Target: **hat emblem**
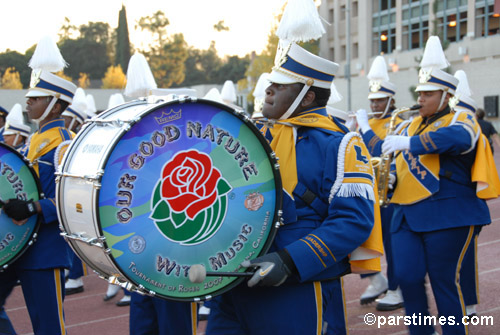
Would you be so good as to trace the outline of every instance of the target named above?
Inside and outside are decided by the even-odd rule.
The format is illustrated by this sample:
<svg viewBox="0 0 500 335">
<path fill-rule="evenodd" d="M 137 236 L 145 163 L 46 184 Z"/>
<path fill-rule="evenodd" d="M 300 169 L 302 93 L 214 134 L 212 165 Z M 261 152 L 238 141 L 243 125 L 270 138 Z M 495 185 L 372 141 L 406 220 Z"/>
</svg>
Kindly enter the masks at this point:
<svg viewBox="0 0 500 335">
<path fill-rule="evenodd" d="M 275 60 L 275 68 L 279 68 L 286 62 L 288 58 L 287 56 L 292 44 L 290 43 L 285 47 L 279 43 L 279 45 L 277 49 Z"/>
<path fill-rule="evenodd" d="M 373 94 L 374 93 L 379 91 L 381 87 L 381 83 L 378 81 L 371 80 L 369 83 L 370 90 Z"/>
<path fill-rule="evenodd" d="M 426 83 L 431 79 L 431 75 L 432 69 L 421 69 L 419 72 L 419 83 L 422 84 Z"/>
<path fill-rule="evenodd" d="M 30 88 L 34 88 L 38 84 L 40 80 L 41 70 L 33 70 L 32 73 L 30 83 Z"/>
</svg>

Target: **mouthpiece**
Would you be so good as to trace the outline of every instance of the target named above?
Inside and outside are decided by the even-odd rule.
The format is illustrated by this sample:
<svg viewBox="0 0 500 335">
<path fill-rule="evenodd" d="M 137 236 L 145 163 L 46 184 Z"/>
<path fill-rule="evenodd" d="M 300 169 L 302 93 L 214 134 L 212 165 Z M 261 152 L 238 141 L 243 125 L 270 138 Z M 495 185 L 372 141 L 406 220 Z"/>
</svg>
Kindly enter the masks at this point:
<svg viewBox="0 0 500 335">
<path fill-rule="evenodd" d="M 421 108 L 422 106 L 418 104 L 413 105 L 411 108 L 410 106 L 410 110 L 417 110 Z"/>
</svg>

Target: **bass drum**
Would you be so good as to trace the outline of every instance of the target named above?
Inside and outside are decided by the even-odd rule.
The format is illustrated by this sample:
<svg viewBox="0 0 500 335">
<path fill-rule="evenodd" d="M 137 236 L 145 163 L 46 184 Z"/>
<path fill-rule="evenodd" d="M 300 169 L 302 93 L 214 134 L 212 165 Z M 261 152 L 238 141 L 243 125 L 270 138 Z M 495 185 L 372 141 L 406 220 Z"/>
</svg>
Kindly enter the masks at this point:
<svg viewBox="0 0 500 335">
<path fill-rule="evenodd" d="M 65 236 L 78 256 L 104 278 L 130 290 L 179 301 L 194 301 L 203 300 L 231 289 L 245 279 L 233 277 L 209 277 L 202 283 L 191 283 L 188 278 L 188 270 L 192 264 L 203 264 L 208 272 L 246 271 L 239 266 L 243 260 L 255 258 L 267 252 L 280 222 L 281 196 L 281 184 L 278 166 L 269 145 L 248 117 L 225 105 L 206 100 L 186 99 L 152 101 L 140 100 L 127 103 L 106 111 L 86 124 L 70 145 L 58 172 L 57 198 L 58 212 Z"/>
<path fill-rule="evenodd" d="M 23 200 L 32 200 L 37 201 L 40 199 L 41 189 L 38 178 L 34 170 L 29 166 L 29 162 L 18 152 L 4 143 L 0 143 L 0 200 L 5 201 L 9 199 L 16 198 Z M 26 223 L 20 226 L 16 225 L 0 208 L 0 271 L 5 269 L 23 254 L 26 250 L 35 240 L 40 223 L 38 214 L 30 217 Z"/>
</svg>

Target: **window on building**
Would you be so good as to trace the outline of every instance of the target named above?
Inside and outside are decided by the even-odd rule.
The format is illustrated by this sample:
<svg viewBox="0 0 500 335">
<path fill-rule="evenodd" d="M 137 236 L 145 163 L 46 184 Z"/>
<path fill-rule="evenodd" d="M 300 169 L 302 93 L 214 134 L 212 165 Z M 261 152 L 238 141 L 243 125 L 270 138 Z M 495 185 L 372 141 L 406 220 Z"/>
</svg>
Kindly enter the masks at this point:
<svg viewBox="0 0 500 335">
<path fill-rule="evenodd" d="M 334 21 L 334 9 L 330 9 L 329 12 L 328 19 L 329 23 L 333 23 Z"/>
<path fill-rule="evenodd" d="M 359 44 L 356 42 L 357 43 L 353 43 L 352 52 L 352 57 L 353 59 L 357 59 L 359 56 Z"/>
<path fill-rule="evenodd" d="M 330 48 L 329 49 L 329 59 L 331 60 L 335 60 L 335 52 L 333 47 L 332 47 Z"/>
<path fill-rule="evenodd" d="M 358 1 L 353 1 L 352 4 L 351 9 L 352 13 L 352 17 L 357 17 L 358 15 Z"/>
<path fill-rule="evenodd" d="M 343 4 L 340 8 L 340 18 L 341 20 L 345 20 L 346 18 L 346 6 L 344 5 Z"/>
<path fill-rule="evenodd" d="M 467 35 L 467 1 L 461 0 L 440 0 L 436 1 L 437 8 L 436 15 L 438 34 L 444 41 L 456 42 L 461 40 Z"/>
<path fill-rule="evenodd" d="M 346 45 L 342 45 L 341 50 L 341 60 L 339 61 L 345 61 L 346 59 Z"/>
<path fill-rule="evenodd" d="M 372 30 L 373 34 L 372 39 L 372 54 L 377 55 L 381 53 L 392 53 L 396 46 L 396 40 L 395 36 L 396 26 L 396 1 L 390 0 L 373 0 Z"/>
<path fill-rule="evenodd" d="M 494 0 L 476 0 L 476 18 L 475 33 L 476 37 L 486 37 L 490 35 L 500 34 L 500 17 L 494 15 L 493 9 L 494 7 Z"/>
<path fill-rule="evenodd" d="M 429 36 L 429 1 L 427 0 L 418 1 L 410 0 L 403 0 L 402 5 L 402 50 L 408 50 L 422 48 L 424 47 L 425 43 Z"/>
</svg>

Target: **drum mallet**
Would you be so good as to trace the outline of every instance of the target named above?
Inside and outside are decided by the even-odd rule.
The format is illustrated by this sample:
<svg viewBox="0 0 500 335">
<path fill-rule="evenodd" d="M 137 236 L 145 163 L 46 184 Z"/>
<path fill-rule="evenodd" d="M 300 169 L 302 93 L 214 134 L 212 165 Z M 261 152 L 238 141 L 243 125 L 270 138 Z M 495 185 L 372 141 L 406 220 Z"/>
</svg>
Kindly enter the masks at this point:
<svg viewBox="0 0 500 335">
<path fill-rule="evenodd" d="M 205 267 L 200 264 L 193 264 L 188 271 L 188 275 L 189 279 L 192 283 L 200 283 L 205 280 L 207 276 L 211 276 L 218 277 L 220 276 L 225 277 L 249 277 L 253 276 L 254 272 L 214 272 L 206 271 Z"/>
</svg>

